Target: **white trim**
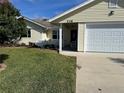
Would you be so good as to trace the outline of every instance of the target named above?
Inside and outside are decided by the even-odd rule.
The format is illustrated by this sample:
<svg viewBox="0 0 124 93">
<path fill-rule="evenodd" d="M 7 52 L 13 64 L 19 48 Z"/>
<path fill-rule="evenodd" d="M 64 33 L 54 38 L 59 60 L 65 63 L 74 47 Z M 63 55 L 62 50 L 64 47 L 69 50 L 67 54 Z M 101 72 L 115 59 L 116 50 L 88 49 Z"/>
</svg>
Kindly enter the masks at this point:
<svg viewBox="0 0 124 93">
<path fill-rule="evenodd" d="M 85 22 L 85 26 L 84 37 L 84 53 L 86 53 L 87 48 L 86 44 L 87 46 L 87 26 Z"/>
<path fill-rule="evenodd" d="M 28 29 L 32 29 L 32 27 L 28 26 L 27 27 Z"/>
<path fill-rule="evenodd" d="M 59 15 L 54 17 L 51 19 L 49 19 L 49 22 L 51 22 L 63 16 L 76 10 L 89 4 L 93 2 L 94 1 L 96 0 L 86 0 L 88 1 L 84 2 L 81 4 L 75 7 L 70 9 Z"/>
<path fill-rule="evenodd" d="M 62 41 L 62 24 L 60 24 L 59 33 L 59 52 L 63 51 L 62 50 L 62 44 L 63 46 Z"/>
<path fill-rule="evenodd" d="M 80 41 L 79 35 L 79 31 L 80 27 L 79 29 L 80 25 L 79 27 L 80 23 L 78 23 L 78 27 L 77 36 L 77 51 L 79 51 L 80 50 L 79 45 L 79 39 Z"/>
<path fill-rule="evenodd" d="M 93 25 L 102 24 L 124 24 L 124 21 L 109 21 L 105 22 L 101 21 L 103 22 L 86 22 L 86 25 L 88 25 L 92 24 L 90 25 L 95 24 Z"/>
</svg>

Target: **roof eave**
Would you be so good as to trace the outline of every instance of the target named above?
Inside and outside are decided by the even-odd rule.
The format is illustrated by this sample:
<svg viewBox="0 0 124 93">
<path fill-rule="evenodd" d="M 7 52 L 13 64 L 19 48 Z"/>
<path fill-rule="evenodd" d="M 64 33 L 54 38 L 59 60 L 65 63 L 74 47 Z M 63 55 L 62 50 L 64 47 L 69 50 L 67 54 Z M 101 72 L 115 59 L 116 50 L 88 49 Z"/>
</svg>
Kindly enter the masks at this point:
<svg viewBox="0 0 124 93">
<path fill-rule="evenodd" d="M 49 27 L 47 27 L 36 22 L 26 17 L 24 17 L 24 19 L 33 23 L 43 28 L 47 29 Z"/>
<path fill-rule="evenodd" d="M 56 20 L 61 17 L 65 16 L 65 15 L 70 13 L 82 7 L 84 7 L 84 6 L 89 4 L 93 2 L 94 1 L 96 0 L 88 0 L 79 5 L 66 11 L 61 14 L 54 17 L 50 19 L 49 18 L 49 22 L 52 22 Z"/>
</svg>

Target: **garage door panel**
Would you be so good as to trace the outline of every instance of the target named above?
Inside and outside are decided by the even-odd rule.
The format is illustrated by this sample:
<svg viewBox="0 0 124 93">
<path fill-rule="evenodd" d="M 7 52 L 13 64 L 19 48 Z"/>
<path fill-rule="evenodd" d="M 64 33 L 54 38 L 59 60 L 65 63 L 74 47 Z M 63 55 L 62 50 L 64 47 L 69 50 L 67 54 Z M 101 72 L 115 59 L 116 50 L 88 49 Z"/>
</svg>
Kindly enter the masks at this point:
<svg viewBox="0 0 124 93">
<path fill-rule="evenodd" d="M 114 23 L 113 27 L 115 28 L 112 28 L 112 25 L 96 25 L 98 26 L 91 25 L 87 26 L 86 33 L 86 40 L 85 47 L 86 45 L 85 51 L 89 51 L 102 52 L 124 52 L 124 26 L 122 29 L 122 23 L 120 27 L 120 25 L 115 25 Z M 108 27 L 109 26 L 111 27 Z"/>
<path fill-rule="evenodd" d="M 100 23 L 98 24 L 87 24 L 87 28 L 91 29 L 89 28 L 93 29 L 93 28 L 97 29 L 101 28 L 105 28 L 110 29 L 108 28 L 113 29 L 124 28 L 124 24 L 111 24 L 113 23 L 105 24 Z"/>
</svg>

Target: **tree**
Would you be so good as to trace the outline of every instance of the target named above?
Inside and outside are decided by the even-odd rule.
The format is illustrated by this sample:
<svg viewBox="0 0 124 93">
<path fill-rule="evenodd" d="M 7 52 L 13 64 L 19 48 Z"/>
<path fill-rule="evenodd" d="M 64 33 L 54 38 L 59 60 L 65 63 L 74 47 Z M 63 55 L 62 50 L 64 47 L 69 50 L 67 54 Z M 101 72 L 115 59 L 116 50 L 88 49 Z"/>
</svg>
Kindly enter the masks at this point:
<svg viewBox="0 0 124 93">
<path fill-rule="evenodd" d="M 27 29 L 26 23 L 25 22 L 23 18 L 22 17 L 20 18 L 16 18 L 20 16 L 21 16 L 21 15 L 18 9 L 15 8 L 12 4 L 13 3 L 11 3 L 7 0 L 0 0 L 0 43 L 2 44 L 6 42 L 12 43 L 17 40 L 17 38 L 21 37 L 21 35 L 26 33 Z"/>
</svg>

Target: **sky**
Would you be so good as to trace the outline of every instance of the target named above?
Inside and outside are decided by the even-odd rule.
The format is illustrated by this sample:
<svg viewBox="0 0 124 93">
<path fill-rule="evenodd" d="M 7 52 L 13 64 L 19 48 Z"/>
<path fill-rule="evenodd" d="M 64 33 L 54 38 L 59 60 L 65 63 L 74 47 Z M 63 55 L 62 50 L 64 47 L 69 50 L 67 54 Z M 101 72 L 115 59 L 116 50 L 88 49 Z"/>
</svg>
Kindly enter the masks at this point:
<svg viewBox="0 0 124 93">
<path fill-rule="evenodd" d="M 19 9 L 22 15 L 32 19 L 41 18 L 45 18 L 49 19 L 65 11 L 66 10 L 67 10 L 85 1 L 86 0 L 11 0 L 11 1 L 16 8 Z"/>
</svg>

